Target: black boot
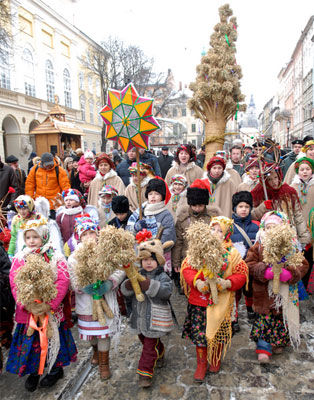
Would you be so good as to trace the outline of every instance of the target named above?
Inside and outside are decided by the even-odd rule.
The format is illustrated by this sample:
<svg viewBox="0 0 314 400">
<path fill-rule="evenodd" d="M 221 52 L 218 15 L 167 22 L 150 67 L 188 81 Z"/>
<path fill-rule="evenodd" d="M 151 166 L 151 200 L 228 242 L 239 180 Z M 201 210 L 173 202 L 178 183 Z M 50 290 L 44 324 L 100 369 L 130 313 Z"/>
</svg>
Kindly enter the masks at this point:
<svg viewBox="0 0 314 400">
<path fill-rule="evenodd" d="M 57 367 L 59 368 L 52 368 L 51 372 L 44 377 L 40 382 L 40 387 L 51 387 L 56 384 L 56 382 L 64 376 L 63 369 L 62 367 Z"/>
<path fill-rule="evenodd" d="M 253 307 L 247 306 L 247 314 L 249 322 L 252 322 L 250 323 L 254 322 L 256 315 L 252 308 Z"/>
<path fill-rule="evenodd" d="M 238 320 L 236 320 L 232 322 L 232 336 L 237 333 L 240 332 L 241 328 L 240 330 L 240 324 L 239 326 Z"/>
<path fill-rule="evenodd" d="M 30 392 L 34 392 L 36 389 L 37 388 L 40 377 L 40 375 L 34 374 L 30 374 L 26 380 L 25 383 L 25 389 L 29 391 Z"/>
</svg>

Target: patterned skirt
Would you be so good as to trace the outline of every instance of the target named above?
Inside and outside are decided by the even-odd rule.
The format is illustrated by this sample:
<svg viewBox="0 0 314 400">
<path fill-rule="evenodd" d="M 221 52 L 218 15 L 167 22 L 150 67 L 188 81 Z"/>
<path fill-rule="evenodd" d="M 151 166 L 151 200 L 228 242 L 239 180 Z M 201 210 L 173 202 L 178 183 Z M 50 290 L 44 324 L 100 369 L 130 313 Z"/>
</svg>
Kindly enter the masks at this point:
<svg viewBox="0 0 314 400">
<path fill-rule="evenodd" d="M 253 324 L 250 336 L 250 338 L 256 342 L 261 339 L 270 344 L 274 346 L 281 346 L 283 347 L 289 345 L 290 341 L 289 337 L 289 333 L 285 328 L 282 315 L 277 315 L 269 314 L 265 315 L 261 314 L 257 314 L 256 318 Z"/>
<path fill-rule="evenodd" d="M 109 337 L 111 332 L 108 326 L 105 326 L 101 325 L 98 321 L 94 321 L 91 315 L 82 315 L 78 314 L 78 321 L 77 326 L 78 324 L 78 330 L 80 339 L 84 340 L 89 341 L 96 338 L 104 338 Z"/>
<path fill-rule="evenodd" d="M 188 304 L 187 311 L 187 315 L 183 327 L 182 338 L 189 339 L 197 346 L 203 347 L 207 347 L 206 334 L 206 307 L 199 306 Z"/>
<path fill-rule="evenodd" d="M 36 330 L 32 336 L 26 336 L 27 329 L 27 325 L 19 323 L 16 327 L 13 338 L 6 367 L 6 371 L 17 374 L 21 377 L 27 374 L 33 374 L 37 373 L 39 365 L 41 352 L 39 335 Z M 60 347 L 54 366 L 55 367 L 63 367 L 68 365 L 72 362 L 76 362 L 77 349 L 70 329 L 66 328 L 65 322 L 61 322 L 59 327 Z"/>
</svg>

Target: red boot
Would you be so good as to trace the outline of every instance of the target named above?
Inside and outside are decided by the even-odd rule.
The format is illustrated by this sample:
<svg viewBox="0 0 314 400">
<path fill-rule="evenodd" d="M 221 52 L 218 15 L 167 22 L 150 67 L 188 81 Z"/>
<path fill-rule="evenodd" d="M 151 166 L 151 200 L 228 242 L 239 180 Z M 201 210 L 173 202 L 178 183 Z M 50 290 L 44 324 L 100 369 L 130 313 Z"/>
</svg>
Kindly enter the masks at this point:
<svg viewBox="0 0 314 400">
<path fill-rule="evenodd" d="M 209 370 L 210 372 L 215 373 L 219 372 L 221 364 L 221 357 L 223 348 L 223 344 L 219 343 L 217 352 L 217 356 L 215 357 L 212 356 L 211 362 Z"/>
<path fill-rule="evenodd" d="M 206 347 L 202 347 L 196 346 L 197 362 L 197 367 L 194 376 L 194 380 L 197 382 L 203 382 L 205 378 L 208 363 L 207 362 L 207 349 Z"/>
</svg>

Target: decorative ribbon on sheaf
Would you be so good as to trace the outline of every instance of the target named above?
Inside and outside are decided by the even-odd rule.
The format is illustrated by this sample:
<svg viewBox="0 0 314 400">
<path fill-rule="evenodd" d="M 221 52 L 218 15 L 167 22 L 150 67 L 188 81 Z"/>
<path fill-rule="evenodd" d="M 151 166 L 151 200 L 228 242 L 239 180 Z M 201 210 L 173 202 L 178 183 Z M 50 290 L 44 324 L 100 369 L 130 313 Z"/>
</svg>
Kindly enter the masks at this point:
<svg viewBox="0 0 314 400">
<path fill-rule="evenodd" d="M 41 351 L 40 357 L 40 361 L 39 365 L 38 374 L 41 375 L 43 374 L 48 350 L 48 344 L 47 329 L 49 320 L 49 316 L 46 314 L 43 321 L 43 324 L 40 328 L 37 324 L 37 323 L 39 319 L 35 320 L 35 318 L 33 314 L 31 314 L 30 317 L 29 325 L 32 329 L 37 330 L 39 334 Z"/>
<path fill-rule="evenodd" d="M 151 238 L 152 238 L 152 233 L 146 229 L 144 229 L 142 230 L 136 234 L 136 240 L 139 245 L 142 242 L 146 241 Z M 128 266 L 124 266 L 125 269 Z"/>
<path fill-rule="evenodd" d="M 84 292 L 92 296 L 93 298 L 93 300 L 100 300 L 103 296 L 108 290 L 108 283 L 107 281 L 97 280 L 95 283 L 88 285 L 82 289 L 83 291 Z"/>
<path fill-rule="evenodd" d="M 284 255 L 281 260 L 278 262 L 276 263 L 279 264 L 284 264 L 287 260 L 287 259 Z"/>
<path fill-rule="evenodd" d="M 237 120 L 237 118 L 239 107 L 239 102 L 237 102 L 237 104 L 235 116 L 235 120 Z"/>
<path fill-rule="evenodd" d="M 228 45 L 230 48 L 230 44 L 229 39 L 227 35 L 228 34 L 225 34 L 225 38 Z"/>
</svg>

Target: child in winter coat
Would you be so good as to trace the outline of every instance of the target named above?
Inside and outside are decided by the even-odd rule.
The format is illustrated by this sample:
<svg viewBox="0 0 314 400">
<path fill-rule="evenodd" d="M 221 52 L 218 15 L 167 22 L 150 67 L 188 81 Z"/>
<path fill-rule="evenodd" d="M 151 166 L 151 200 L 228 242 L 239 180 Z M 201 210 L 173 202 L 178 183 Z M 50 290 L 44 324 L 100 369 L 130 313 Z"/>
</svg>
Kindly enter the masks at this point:
<svg viewBox="0 0 314 400">
<path fill-rule="evenodd" d="M 245 259 L 248 249 L 253 246 L 259 228 L 258 224 L 252 221 L 251 212 L 253 205 L 253 199 L 251 193 L 248 191 L 239 191 L 232 196 L 232 201 L 233 213 L 232 217 L 234 222 L 234 232 L 230 238 L 234 245 L 240 253 L 242 258 Z M 255 319 L 255 314 L 252 308 L 253 301 L 252 294 L 252 280 L 249 280 L 248 289 L 247 291 L 245 287 L 236 292 L 236 317 L 233 323 L 233 328 L 235 332 L 241 331 L 238 322 L 238 306 L 243 292 L 245 296 L 245 302 L 247 310 L 248 319 L 251 321 Z"/>
<path fill-rule="evenodd" d="M 171 213 L 173 217 L 175 222 L 176 222 L 177 216 L 181 208 L 187 205 L 186 192 L 187 194 L 187 182 L 186 178 L 182 175 L 176 174 L 171 179 L 171 185 L 169 189 L 171 194 L 171 198 L 168 203 L 167 206 L 168 209 Z"/>
<path fill-rule="evenodd" d="M 137 163 L 134 161 L 128 169 L 130 173 L 131 177 L 130 179 L 130 183 L 127 187 L 125 192 L 125 196 L 129 199 L 130 209 L 133 213 L 139 206 L 138 188 L 137 186 L 138 182 L 137 171 Z M 147 176 L 147 171 L 144 167 L 143 169 L 143 165 L 140 161 L 139 165 L 140 167 L 140 174 L 141 196 L 141 203 L 143 204 L 145 200 L 145 191 L 148 183 L 151 178 Z"/>
<path fill-rule="evenodd" d="M 106 289 L 104 293 L 105 298 L 114 315 L 114 318 L 108 318 L 106 315 L 106 325 L 104 326 L 97 321 L 93 321 L 93 296 L 89 294 L 84 288 L 78 286 L 75 272 L 76 258 L 76 250 L 69 258 L 69 268 L 71 271 L 72 286 L 76 293 L 76 312 L 78 319 L 78 328 L 80 339 L 89 341 L 94 350 L 91 362 L 93 366 L 99 365 L 99 372 L 102 379 L 109 379 L 111 375 L 109 365 L 109 360 L 110 338 L 118 333 L 120 321 L 119 309 L 116 294 L 116 289 L 125 277 L 125 273 L 119 270 L 115 271 L 106 282 Z M 75 230 L 78 236 L 80 243 L 87 241 L 97 241 L 98 231 L 99 231 L 97 223 L 88 216 L 83 216 L 76 219 Z M 79 244 L 77 250 L 83 245 Z"/>
<path fill-rule="evenodd" d="M 8 252 L 9 257 L 12 259 L 17 251 L 18 245 L 17 243 L 18 233 L 21 228 L 21 225 L 31 219 L 34 219 L 36 215 L 34 209 L 34 201 L 30 196 L 26 195 L 22 195 L 14 200 L 14 204 L 17 214 L 13 218 L 11 228 L 11 237 Z"/>
<path fill-rule="evenodd" d="M 220 366 L 224 346 L 224 354 L 231 341 L 231 322 L 235 293 L 238 290 L 244 285 L 247 280 L 248 269 L 247 266 L 231 242 L 230 237 L 233 232 L 233 221 L 228 218 L 220 216 L 221 217 L 213 217 L 209 225 L 213 234 L 221 241 L 226 252 L 223 257 L 224 263 L 220 272 L 217 280 L 219 284 L 218 290 L 218 302 L 214 305 L 208 284 L 201 269 L 194 269 L 189 263 L 188 257 L 183 261 L 181 269 L 181 278 L 185 285 L 185 290 L 188 297 L 188 313 L 184 323 L 182 337 L 188 338 L 196 345 L 197 367 L 194 376 L 195 381 L 201 382 L 205 379 L 208 363 L 210 364 L 210 372 L 219 372 Z M 189 250 L 194 248 L 195 244 L 189 241 Z M 187 291 L 186 283 L 188 287 Z"/>
<path fill-rule="evenodd" d="M 121 196 L 117 196 L 113 197 L 112 202 L 112 211 L 114 212 L 115 216 L 115 217 L 110 220 L 108 224 L 111 225 L 115 226 L 116 228 L 120 228 L 125 229 L 127 225 L 128 220 L 132 214 L 132 213 L 129 208 L 129 202 L 127 197 L 122 195 Z"/>
<path fill-rule="evenodd" d="M 169 301 L 172 291 L 172 282 L 168 275 L 164 272 L 163 267 L 165 260 L 163 253 L 164 249 L 173 245 L 171 241 L 163 244 L 157 239 L 144 241 L 138 245 L 138 257 L 141 263 L 140 273 L 147 279 L 139 283 L 144 294 L 145 298 L 143 302 L 137 302 L 130 280 L 125 280 L 121 286 L 121 290 L 124 295 L 132 298 L 132 313 L 130 319 L 130 328 L 137 334 L 143 346 L 142 353 L 138 364 L 137 373 L 139 376 L 139 387 L 147 387 L 151 386 L 153 376 L 156 363 L 162 366 L 164 360 L 165 348 L 160 338 L 165 335 L 173 329 L 173 321 Z"/>
<path fill-rule="evenodd" d="M 87 196 L 91 182 L 95 177 L 96 173 L 96 172 L 95 168 L 93 164 L 94 160 L 94 155 L 92 151 L 89 150 L 88 149 L 80 159 L 78 163 L 79 178 L 84 189 L 84 192 Z"/>
<path fill-rule="evenodd" d="M 118 195 L 117 191 L 113 186 L 109 185 L 104 185 L 100 191 L 99 192 L 98 197 L 99 195 L 98 206 L 99 222 L 100 228 L 102 228 L 109 223 L 109 221 L 113 218 L 114 214 L 113 210 L 112 209 L 112 201 L 114 197 Z"/>
<path fill-rule="evenodd" d="M 282 269 L 280 276 L 280 293 L 275 295 L 272 290 L 272 284 L 274 276 L 271 266 L 265 263 L 263 259 L 263 244 L 269 232 L 277 225 L 290 224 L 285 214 L 276 211 L 272 211 L 265 214 L 261 220 L 260 229 L 257 240 L 253 247 L 248 250 L 246 261 L 251 275 L 253 279 L 253 309 L 257 314 L 251 332 L 250 338 L 257 343 L 256 351 L 259 363 L 268 363 L 271 355 L 282 353 L 284 347 L 290 343 L 294 346 L 298 346 L 300 340 L 299 325 L 299 304 L 297 284 L 308 269 L 308 264 L 304 257 L 302 266 L 288 266 Z"/>
<path fill-rule="evenodd" d="M 44 217 L 40 216 L 35 220 L 31 220 L 27 221 L 24 227 L 24 238 L 26 247 L 13 258 L 12 266 L 10 272 L 10 282 L 12 293 L 16 302 L 17 296 L 17 287 L 15 281 L 16 274 L 24 266 L 27 261 L 27 256 L 31 254 L 36 254 L 41 255 L 44 261 L 49 264 L 56 275 L 55 283 L 57 291 L 56 297 L 48 303 L 31 304 L 28 309 L 24 308 L 20 302 L 16 304 L 15 320 L 17 324 L 13 337 L 6 368 L 8 372 L 14 373 L 20 376 L 29 375 L 25 382 L 25 388 L 29 391 L 34 391 L 37 387 L 40 377 L 38 373 L 38 368 L 40 363 L 41 349 L 39 334 L 37 330 L 30 336 L 27 335 L 27 331 L 30 321 L 31 314 L 36 315 L 49 314 L 49 323 L 53 323 L 56 328 L 53 332 L 57 331 L 58 338 L 54 334 L 52 338 L 52 346 L 48 346 L 49 352 L 49 359 L 56 359 L 48 373 L 40 382 L 40 387 L 52 387 L 63 375 L 63 367 L 68 365 L 76 359 L 77 350 L 70 329 L 66 327 L 62 302 L 67 293 L 69 285 L 69 278 L 66 261 L 62 255 L 54 250 L 50 242 L 47 221 Z"/>
</svg>

